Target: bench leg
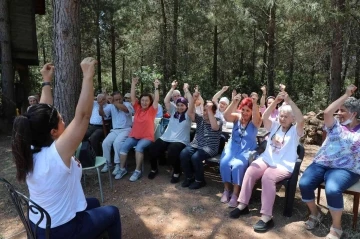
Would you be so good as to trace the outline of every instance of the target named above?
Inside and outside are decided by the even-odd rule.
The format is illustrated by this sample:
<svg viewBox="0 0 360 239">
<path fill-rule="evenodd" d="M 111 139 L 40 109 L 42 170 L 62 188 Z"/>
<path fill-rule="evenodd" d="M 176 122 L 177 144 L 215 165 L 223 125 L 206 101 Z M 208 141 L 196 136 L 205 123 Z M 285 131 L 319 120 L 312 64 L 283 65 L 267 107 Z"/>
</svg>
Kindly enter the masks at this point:
<svg viewBox="0 0 360 239">
<path fill-rule="evenodd" d="M 99 185 L 101 200 L 102 204 L 104 201 L 102 187 L 102 185 L 100 173 L 99 167 L 97 167 L 96 170 L 97 170 Z"/>
<path fill-rule="evenodd" d="M 356 230 L 357 221 L 358 217 L 359 201 L 359 197 L 360 193 L 358 193 L 354 195 L 353 206 L 353 230 Z"/>
<path fill-rule="evenodd" d="M 317 203 L 319 206 L 320 202 L 321 188 L 320 186 L 319 186 L 317 189 Z"/>
</svg>

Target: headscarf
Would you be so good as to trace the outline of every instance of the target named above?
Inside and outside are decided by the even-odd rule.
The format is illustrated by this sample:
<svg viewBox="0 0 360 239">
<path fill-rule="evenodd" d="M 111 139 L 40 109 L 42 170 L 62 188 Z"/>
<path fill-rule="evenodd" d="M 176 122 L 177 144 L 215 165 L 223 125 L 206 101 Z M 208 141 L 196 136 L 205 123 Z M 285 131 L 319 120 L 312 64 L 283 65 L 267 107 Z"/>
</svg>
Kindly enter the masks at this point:
<svg viewBox="0 0 360 239">
<path fill-rule="evenodd" d="M 175 118 L 179 119 L 179 123 L 180 123 L 185 120 L 185 116 L 186 112 L 188 109 L 188 101 L 187 99 L 183 97 L 179 97 L 176 101 L 176 106 L 179 103 L 181 103 L 185 105 L 186 106 L 186 110 L 182 113 L 180 113 L 177 111 L 175 112 L 174 117 Z"/>
</svg>

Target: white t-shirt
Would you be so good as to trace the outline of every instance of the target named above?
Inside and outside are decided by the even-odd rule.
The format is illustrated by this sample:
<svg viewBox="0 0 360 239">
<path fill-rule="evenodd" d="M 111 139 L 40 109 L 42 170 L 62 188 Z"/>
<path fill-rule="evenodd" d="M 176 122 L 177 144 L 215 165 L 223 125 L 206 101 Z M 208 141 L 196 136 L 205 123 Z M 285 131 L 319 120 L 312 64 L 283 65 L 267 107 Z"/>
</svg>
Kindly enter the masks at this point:
<svg viewBox="0 0 360 239">
<path fill-rule="evenodd" d="M 262 160 L 272 167 L 275 167 L 287 170 L 288 172 L 292 173 L 294 169 L 295 164 L 297 157 L 297 145 L 298 147 L 300 137 L 297 135 L 296 125 L 293 125 L 287 132 L 283 132 L 281 127 L 278 121 L 272 121 L 272 125 L 270 131 L 269 138 L 267 141 L 266 149 L 260 156 L 257 160 Z"/>
<path fill-rule="evenodd" d="M 33 155 L 33 163 L 34 165 L 33 172 L 27 175 L 26 182 L 28 186 L 31 200 L 32 200 L 46 210 L 49 214 L 51 218 L 51 228 L 57 227 L 66 223 L 75 217 L 76 212 L 83 211 L 87 206 L 85 196 L 81 184 L 82 168 L 80 163 L 78 163 L 73 157 L 71 160 L 70 169 L 65 165 L 56 148 L 54 143 L 49 147 L 43 147 L 40 152 Z M 37 223 L 39 219 L 39 214 L 30 213 L 30 220 L 35 223 Z M 39 225 L 39 227 L 44 228 L 46 227 L 46 218 Z"/>
<path fill-rule="evenodd" d="M 219 108 L 218 110 L 217 108 L 215 115 L 215 117 L 220 119 L 223 125 L 226 125 L 226 121 L 223 115 L 224 112 L 220 112 Z"/>
<path fill-rule="evenodd" d="M 190 136 L 191 120 L 186 111 L 185 116 L 185 120 L 179 123 L 179 119 L 173 117 L 176 111 L 176 107 L 173 106 L 175 105 L 170 104 L 170 115 L 171 115 L 168 126 L 163 134 L 160 138 L 164 141 L 169 142 L 179 142 L 184 144 L 187 145 L 190 143 Z"/>
</svg>

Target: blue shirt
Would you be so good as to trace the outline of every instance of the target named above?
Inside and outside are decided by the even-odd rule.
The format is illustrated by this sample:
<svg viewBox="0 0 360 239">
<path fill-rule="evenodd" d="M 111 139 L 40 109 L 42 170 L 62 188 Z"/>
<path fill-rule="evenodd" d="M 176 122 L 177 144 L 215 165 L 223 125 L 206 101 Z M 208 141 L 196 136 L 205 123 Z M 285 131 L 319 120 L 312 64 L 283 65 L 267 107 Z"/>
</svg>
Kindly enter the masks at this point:
<svg viewBox="0 0 360 239">
<path fill-rule="evenodd" d="M 118 109 L 115 105 L 111 104 L 110 103 L 109 107 L 104 108 L 104 113 L 105 111 L 106 116 L 111 116 L 112 120 L 112 125 L 113 129 L 121 129 L 128 128 L 132 127 L 133 122 L 132 121 L 132 115 L 134 112 L 133 106 L 128 102 L 124 102 L 124 107 L 125 105 L 129 112 L 127 113 L 123 111 Z"/>
</svg>

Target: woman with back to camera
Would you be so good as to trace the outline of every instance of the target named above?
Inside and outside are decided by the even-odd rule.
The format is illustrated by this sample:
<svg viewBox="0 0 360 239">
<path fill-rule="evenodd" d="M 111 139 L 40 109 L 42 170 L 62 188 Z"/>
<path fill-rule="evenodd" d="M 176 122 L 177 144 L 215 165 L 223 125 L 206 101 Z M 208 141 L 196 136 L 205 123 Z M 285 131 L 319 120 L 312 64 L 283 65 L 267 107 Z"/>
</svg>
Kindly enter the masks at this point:
<svg viewBox="0 0 360 239">
<path fill-rule="evenodd" d="M 54 68 L 51 64 L 45 64 L 41 71 L 44 81 L 40 103 L 29 108 L 28 112 L 22 116 L 17 117 L 14 122 L 12 138 L 12 149 L 17 171 L 16 177 L 20 181 L 26 181 L 29 189 L 30 199 L 37 203 L 49 213 L 51 220 L 50 238 L 54 239 L 61 238 L 96 238 L 106 230 L 110 238 L 116 239 L 121 238 L 121 226 L 118 208 L 111 206 L 100 207 L 99 201 L 94 198 L 85 198 L 81 184 L 82 168 L 80 162 L 72 156 L 83 138 L 88 126 L 92 110 L 93 98 L 93 77 L 95 70 L 96 60 L 88 56 L 81 63 L 83 78 L 82 88 L 74 118 L 66 129 L 61 115 L 52 104 L 53 100 L 50 84 L 53 76 Z M 39 225 L 36 232 L 38 238 L 45 238 L 45 232 L 46 218 Z M 39 215 L 30 212 L 30 222 L 33 228 L 39 220 Z"/>
</svg>

